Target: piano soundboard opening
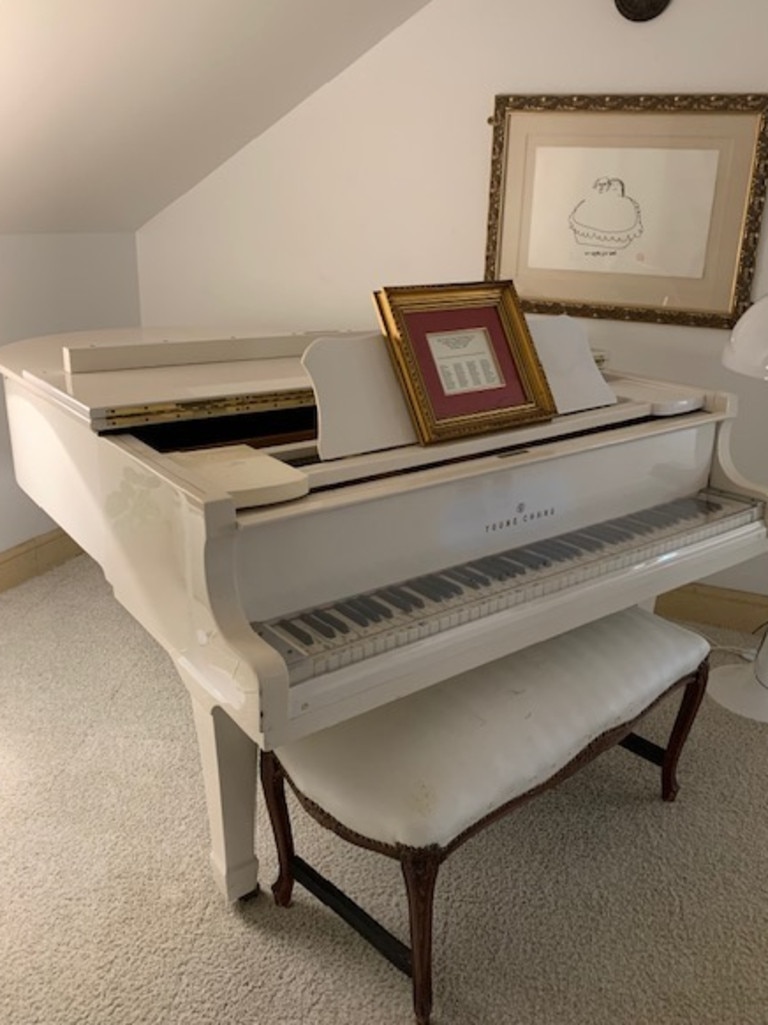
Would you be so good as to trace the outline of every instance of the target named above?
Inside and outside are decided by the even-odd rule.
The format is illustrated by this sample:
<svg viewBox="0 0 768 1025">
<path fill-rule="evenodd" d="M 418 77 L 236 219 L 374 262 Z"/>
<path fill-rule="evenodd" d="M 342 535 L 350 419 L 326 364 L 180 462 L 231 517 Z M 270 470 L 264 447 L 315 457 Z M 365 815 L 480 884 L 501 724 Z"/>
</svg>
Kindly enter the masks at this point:
<svg viewBox="0 0 768 1025">
<path fill-rule="evenodd" d="M 238 444 L 245 444 L 257 449 L 313 441 L 317 435 L 317 411 L 314 405 L 301 406 L 211 417 L 195 420 L 183 420 L 145 425 L 133 428 L 128 432 L 157 452 L 186 451 Z"/>
<path fill-rule="evenodd" d="M 318 410 L 314 404 L 259 411 L 138 425 L 110 434 L 127 433 L 160 454 L 204 452 L 238 446 L 264 451 L 287 466 L 312 473 L 309 490 L 318 491 L 346 485 L 352 477 L 359 483 L 422 470 L 429 466 L 449 466 L 469 461 L 481 454 L 504 459 L 544 446 L 560 438 L 574 439 L 621 430 L 627 426 L 658 422 L 659 418 L 627 397 L 620 395 L 608 421 L 603 415 L 592 423 L 590 411 L 554 417 L 543 429 L 521 428 L 457 442 L 445 442 L 427 447 L 414 445 L 324 462 L 318 451 Z M 690 412 L 678 413 L 675 418 L 679 426 L 700 411 L 695 409 Z"/>
</svg>

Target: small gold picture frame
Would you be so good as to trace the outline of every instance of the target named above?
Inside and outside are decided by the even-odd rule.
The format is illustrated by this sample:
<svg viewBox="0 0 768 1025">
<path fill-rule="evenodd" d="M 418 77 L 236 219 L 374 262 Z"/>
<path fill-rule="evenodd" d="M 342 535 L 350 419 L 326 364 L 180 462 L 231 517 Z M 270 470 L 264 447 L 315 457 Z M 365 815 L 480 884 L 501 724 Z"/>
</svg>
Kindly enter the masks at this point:
<svg viewBox="0 0 768 1025">
<path fill-rule="evenodd" d="M 550 419 L 557 410 L 535 349 L 512 281 L 498 281 L 461 284 L 388 287 L 374 293 L 383 331 L 421 443 L 426 444 L 507 429 L 517 425 Z"/>
</svg>

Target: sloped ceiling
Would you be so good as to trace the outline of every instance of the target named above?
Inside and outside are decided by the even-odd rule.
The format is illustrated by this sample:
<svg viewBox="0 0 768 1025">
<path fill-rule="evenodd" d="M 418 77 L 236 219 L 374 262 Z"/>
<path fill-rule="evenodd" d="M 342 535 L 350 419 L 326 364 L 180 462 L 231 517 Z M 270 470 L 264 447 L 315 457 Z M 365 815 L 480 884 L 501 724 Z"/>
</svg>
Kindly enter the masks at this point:
<svg viewBox="0 0 768 1025">
<path fill-rule="evenodd" d="M 429 0 L 0 0 L 0 233 L 51 232 L 97 232 L 135 230 L 239 150 L 422 7 Z"/>
</svg>

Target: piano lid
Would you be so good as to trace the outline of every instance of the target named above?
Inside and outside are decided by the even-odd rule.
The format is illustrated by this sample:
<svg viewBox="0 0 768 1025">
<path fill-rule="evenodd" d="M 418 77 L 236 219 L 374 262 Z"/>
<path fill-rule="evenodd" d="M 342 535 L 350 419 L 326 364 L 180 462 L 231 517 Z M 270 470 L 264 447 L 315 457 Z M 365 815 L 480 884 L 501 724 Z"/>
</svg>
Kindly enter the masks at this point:
<svg viewBox="0 0 768 1025">
<path fill-rule="evenodd" d="M 2 355 L 3 369 L 36 386 L 88 422 L 95 431 L 314 405 L 312 383 L 301 363 L 301 355 L 318 334 L 279 336 L 257 332 L 228 337 L 178 329 L 128 329 L 47 336 L 5 347 Z"/>
<path fill-rule="evenodd" d="M 673 415 L 700 409 L 707 399 L 700 390 L 655 382 L 648 391 L 639 380 L 607 383 L 597 370 L 585 341 L 567 340 L 560 322 L 544 326 L 552 336 L 548 348 L 539 323 L 532 324 L 547 374 L 555 384 L 562 379 L 559 415 L 548 423 L 442 445 L 429 455 L 417 444 L 402 395 L 387 357 L 384 339 L 376 333 L 320 332 L 281 336 L 255 332 L 230 337 L 198 331 L 162 329 L 127 329 L 46 336 L 11 344 L 0 349 L 0 369 L 68 409 L 96 431 L 127 429 L 192 431 L 195 435 L 169 444 L 144 439 L 159 452 L 253 441 L 239 430 L 241 423 L 251 431 L 253 416 L 301 421 L 304 427 L 295 438 L 306 438 L 308 413 L 317 429 L 316 443 L 321 462 L 343 462 L 349 471 L 356 460 L 392 459 L 391 473 L 413 464 L 437 463 L 508 445 L 528 444 L 582 431 L 591 431 L 648 417 Z M 204 425 L 231 423 L 236 433 L 231 437 L 207 437 Z M 588 387 L 576 387 L 572 355 L 579 354 Z M 280 446 L 281 429 L 262 442 Z"/>
</svg>

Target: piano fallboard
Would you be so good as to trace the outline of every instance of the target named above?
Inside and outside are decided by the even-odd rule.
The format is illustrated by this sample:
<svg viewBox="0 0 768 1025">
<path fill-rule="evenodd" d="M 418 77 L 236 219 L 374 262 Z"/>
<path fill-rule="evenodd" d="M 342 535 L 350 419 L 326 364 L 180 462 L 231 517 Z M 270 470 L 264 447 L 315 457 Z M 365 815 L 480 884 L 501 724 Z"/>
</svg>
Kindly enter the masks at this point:
<svg viewBox="0 0 768 1025">
<path fill-rule="evenodd" d="M 249 621 L 263 623 L 311 607 L 320 606 L 353 594 L 484 556 L 696 493 L 708 484 L 718 419 L 711 413 L 696 413 L 657 422 L 635 424 L 608 431 L 558 439 L 466 460 L 314 491 L 299 502 L 238 512 L 236 572 L 239 595 Z"/>
<path fill-rule="evenodd" d="M 254 624 L 260 636 L 276 647 L 287 662 L 291 676 L 289 720 L 267 742 L 276 745 L 348 716 L 357 705 L 372 706 L 386 689 L 387 699 L 413 690 L 415 677 L 424 684 L 439 664 L 445 676 L 465 671 L 595 618 L 653 597 L 658 591 L 675 587 L 749 556 L 763 553 L 767 546 L 763 502 L 706 492 L 528 545 L 383 588 L 265 624 Z"/>
<path fill-rule="evenodd" d="M 322 606 L 309 608 L 255 627 L 258 633 L 278 650 L 288 666 L 291 685 L 333 671 L 526 603 L 595 580 L 675 558 L 684 548 L 719 537 L 732 536 L 743 527 L 763 520 L 763 503 L 705 492 L 659 505 L 464 563 L 446 566 L 437 572 L 409 578 Z"/>
</svg>

